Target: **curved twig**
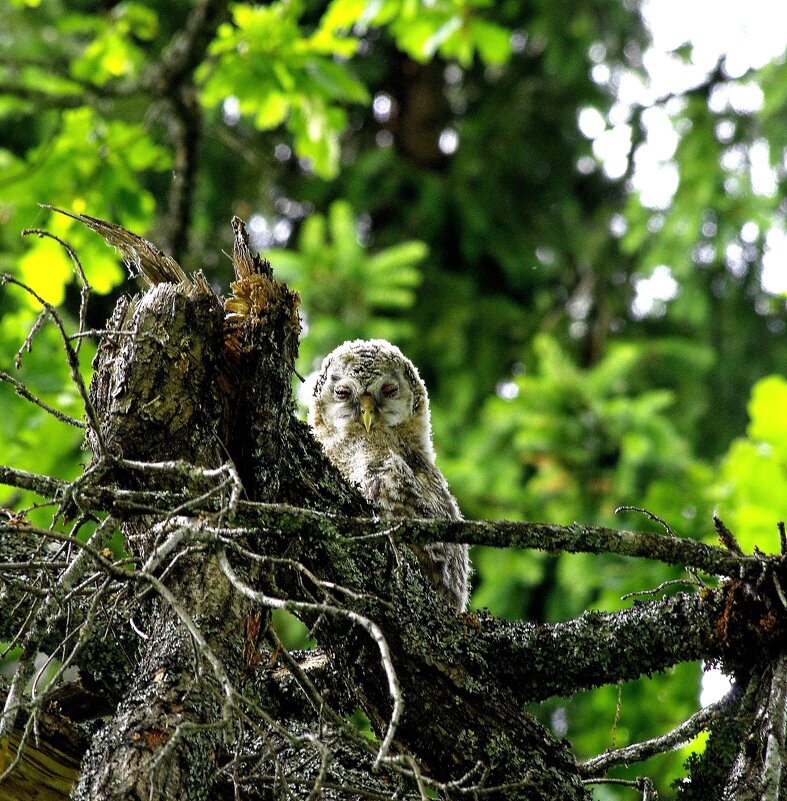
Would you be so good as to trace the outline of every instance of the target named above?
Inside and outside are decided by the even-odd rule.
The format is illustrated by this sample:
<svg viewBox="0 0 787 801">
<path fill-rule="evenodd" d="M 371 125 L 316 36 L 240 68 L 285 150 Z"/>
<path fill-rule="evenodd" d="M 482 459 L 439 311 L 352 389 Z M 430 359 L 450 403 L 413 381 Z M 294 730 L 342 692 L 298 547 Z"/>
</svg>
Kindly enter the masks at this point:
<svg viewBox="0 0 787 801">
<path fill-rule="evenodd" d="M 345 617 L 365 629 L 375 642 L 380 652 L 381 660 L 386 676 L 393 707 L 386 732 L 375 760 L 375 766 L 379 766 L 385 759 L 391 747 L 398 723 L 403 712 L 403 700 L 388 644 L 382 631 L 374 621 L 352 610 L 323 603 L 314 603 L 274 597 L 254 589 L 247 584 L 234 572 L 227 558 L 226 551 L 222 548 L 218 553 L 219 567 L 236 590 L 249 599 L 266 607 L 282 609 L 288 611 L 296 611 Z"/>
<path fill-rule="evenodd" d="M 0 380 L 9 384 L 13 387 L 16 394 L 22 397 L 37 406 L 38 406 L 61 422 L 82 429 L 86 427 L 84 423 L 71 416 L 52 407 L 31 393 L 26 386 L 10 375 L 0 369 Z"/>
<path fill-rule="evenodd" d="M 9 274 L 1 274 L 0 279 L 0 285 L 11 284 L 18 286 L 33 297 L 42 307 L 44 311 L 54 322 L 61 336 L 69 366 L 71 379 L 78 391 L 84 407 L 89 426 L 95 435 L 95 439 L 101 453 L 105 453 L 106 447 L 96 412 L 81 374 L 78 354 L 71 344 L 63 322 L 55 308 L 30 287 Z"/>
<path fill-rule="evenodd" d="M 579 765 L 580 774 L 586 777 L 600 777 L 615 765 L 627 765 L 645 760 L 655 755 L 674 750 L 688 743 L 698 734 L 709 727 L 713 720 L 730 706 L 731 700 L 729 695 L 719 701 L 700 710 L 678 726 L 663 735 L 641 742 L 609 751 L 587 760 Z"/>
<path fill-rule="evenodd" d="M 86 328 L 87 306 L 91 288 L 80 260 L 73 248 L 66 242 L 48 231 L 40 229 L 24 229 L 21 236 L 35 235 L 41 238 L 50 238 L 57 242 L 65 249 L 73 263 L 77 274 L 81 282 L 80 298 L 79 321 L 78 334 L 82 334 Z M 78 355 L 81 347 L 81 338 L 77 340 L 75 351 Z"/>
</svg>

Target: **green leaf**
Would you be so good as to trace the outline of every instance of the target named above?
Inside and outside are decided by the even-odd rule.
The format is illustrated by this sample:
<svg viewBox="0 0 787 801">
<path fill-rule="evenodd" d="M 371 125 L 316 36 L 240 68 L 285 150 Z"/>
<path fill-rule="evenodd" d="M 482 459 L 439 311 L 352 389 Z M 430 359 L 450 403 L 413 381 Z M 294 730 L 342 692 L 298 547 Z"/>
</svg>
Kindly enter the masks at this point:
<svg viewBox="0 0 787 801">
<path fill-rule="evenodd" d="M 315 214 L 305 220 L 301 229 L 300 240 L 300 248 L 303 252 L 308 254 L 313 257 L 320 254 L 323 249 L 327 247 L 327 241 L 326 222 L 324 216 Z"/>
<path fill-rule="evenodd" d="M 302 99 L 299 107 L 293 109 L 288 121 L 288 127 L 294 135 L 295 150 L 301 157 L 309 159 L 316 174 L 327 179 L 336 175 L 340 151 L 339 142 L 339 134 L 344 128 L 346 120 L 344 112 L 340 109 L 328 108 L 321 101 Z"/>
<path fill-rule="evenodd" d="M 349 30 L 362 16 L 368 4 L 366 0 L 332 0 L 321 19 L 320 28 L 327 32 L 333 33 L 343 30 Z"/>
<path fill-rule="evenodd" d="M 748 429 L 748 434 L 751 439 L 764 442 L 779 450 L 783 457 L 787 457 L 787 381 L 783 376 L 773 375 L 761 380 L 754 386 L 751 399 L 748 406 L 751 422 Z"/>
<path fill-rule="evenodd" d="M 421 46 L 421 53 L 425 58 L 430 58 L 448 42 L 462 27 L 463 21 L 460 16 L 451 16 L 437 27 L 433 28 Z"/>
<path fill-rule="evenodd" d="M 369 289 L 366 296 L 369 303 L 378 308 L 383 309 L 405 309 L 411 306 L 413 301 L 413 295 L 412 291 L 391 286 L 386 287 L 376 288 Z"/>
<path fill-rule="evenodd" d="M 510 58 L 512 51 L 510 39 L 510 32 L 501 26 L 479 19 L 473 19 L 469 24 L 469 30 L 477 48 L 480 56 L 485 63 L 492 65 L 502 65 Z"/>
<path fill-rule="evenodd" d="M 113 10 L 113 15 L 119 20 L 123 20 L 126 24 L 130 33 L 140 40 L 151 41 L 157 36 L 159 29 L 158 15 L 153 9 L 136 2 L 121 2 Z"/>
<path fill-rule="evenodd" d="M 65 295 L 65 287 L 72 277 L 72 264 L 64 250 L 58 243 L 49 238 L 42 238 L 37 241 L 18 262 L 18 269 L 21 280 L 48 302 L 56 306 L 63 302 Z"/>
<path fill-rule="evenodd" d="M 267 93 L 260 99 L 256 105 L 254 119 L 254 123 L 257 128 L 261 130 L 265 130 L 274 128 L 281 124 L 286 118 L 290 107 L 290 105 L 285 95 L 279 92 L 272 91 Z"/>
<path fill-rule="evenodd" d="M 331 99 L 357 103 L 368 103 L 369 95 L 364 85 L 351 76 L 346 65 L 323 59 L 308 59 L 305 65 L 305 72 L 312 77 L 318 87 Z"/>
<path fill-rule="evenodd" d="M 89 44 L 80 58 L 72 62 L 71 73 L 74 77 L 100 85 L 104 84 L 111 80 L 120 78 L 131 79 L 136 78 L 145 59 L 140 49 L 128 39 L 128 26 L 120 21 L 117 26 L 108 29 Z"/>
<path fill-rule="evenodd" d="M 386 249 L 369 259 L 367 268 L 370 274 L 378 274 L 383 275 L 395 273 L 400 281 L 407 275 L 407 282 L 412 281 L 415 285 L 420 279 L 420 273 L 416 270 L 409 269 L 423 260 L 428 254 L 428 248 L 425 243 L 417 241 L 403 243 Z"/>
</svg>

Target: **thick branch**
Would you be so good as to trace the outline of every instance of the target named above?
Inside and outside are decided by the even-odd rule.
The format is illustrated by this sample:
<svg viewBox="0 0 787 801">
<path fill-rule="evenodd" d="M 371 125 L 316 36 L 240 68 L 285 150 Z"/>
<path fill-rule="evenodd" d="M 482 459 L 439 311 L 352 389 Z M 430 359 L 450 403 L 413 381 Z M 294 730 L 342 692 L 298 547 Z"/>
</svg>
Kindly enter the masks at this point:
<svg viewBox="0 0 787 801">
<path fill-rule="evenodd" d="M 170 134 L 174 149 L 173 177 L 168 200 L 166 247 L 176 260 L 182 258 L 188 248 L 188 237 L 192 214 L 192 205 L 196 187 L 198 151 L 201 136 L 202 116 L 196 93 L 191 86 L 183 86 L 179 92 L 171 94 L 168 100 L 168 106 L 172 116 L 169 122 Z"/>
<path fill-rule="evenodd" d="M 717 546 L 712 546 L 690 539 L 683 539 L 655 533 L 623 531 L 600 527 L 574 525 L 564 526 L 542 523 L 510 521 L 434 520 L 407 519 L 371 521 L 367 518 L 337 517 L 307 510 L 277 505 L 258 505 L 241 505 L 240 512 L 248 510 L 260 526 L 290 530 L 317 527 L 324 536 L 364 540 L 373 535 L 389 536 L 396 541 L 411 544 L 427 544 L 439 541 L 503 547 L 544 550 L 554 552 L 616 553 L 624 556 L 648 558 L 666 563 L 696 567 L 710 574 L 735 577 L 759 576 L 762 572 L 763 560 L 756 556 L 740 556 Z"/>
<path fill-rule="evenodd" d="M 228 0 L 201 0 L 195 4 L 183 29 L 175 36 L 166 49 L 157 65 L 148 77 L 148 83 L 160 97 L 171 93 L 172 89 L 189 77 L 196 67 L 201 63 L 207 48 L 214 36 L 218 26 L 225 18 L 229 4 Z"/>
<path fill-rule="evenodd" d="M 147 76 L 147 82 L 154 94 L 166 101 L 171 117 L 169 124 L 174 153 L 173 179 L 169 194 L 166 236 L 169 252 L 177 261 L 187 250 L 197 172 L 197 164 L 202 122 L 202 115 L 193 81 L 193 72 L 202 61 L 219 24 L 225 19 L 229 4 L 228 0 L 200 0 L 193 7 L 184 27 L 173 39 L 163 53 L 159 61 Z"/>
<path fill-rule="evenodd" d="M 50 498 L 56 497 L 68 486 L 67 482 L 55 478 L 5 466 L 0 465 L 0 484 L 11 486 L 31 491 L 43 497 Z"/>
<path fill-rule="evenodd" d="M 577 765 L 567 748 L 522 711 L 522 701 L 640 675 L 687 659 L 736 653 L 754 663 L 781 637 L 776 559 L 744 556 L 690 540 L 597 528 L 518 523 L 375 520 L 361 517 L 365 504 L 338 478 L 303 425 L 294 421 L 290 379 L 297 348 L 297 297 L 273 279 L 268 265 L 250 255 L 243 225 L 236 221 L 235 294 L 221 308 L 203 281 L 164 285 L 120 306 L 109 329 L 125 333 L 104 343 L 91 391 L 103 435 L 94 448 L 112 472 L 85 478 L 68 490 L 77 509 L 107 509 L 123 520 L 138 566 L 132 580 L 158 600 L 134 681 L 106 731 L 93 741 L 77 798 L 146 797 L 161 790 L 185 797 L 197 781 L 204 796 L 217 778 L 211 755 L 223 753 L 223 741 L 257 745 L 257 788 L 277 787 L 269 777 L 301 778 L 304 758 L 310 767 L 303 795 L 331 785 L 330 760 L 342 761 L 341 743 L 352 751 L 346 764 L 365 765 L 376 752 L 382 780 L 406 776 L 425 793 L 424 787 L 531 801 L 587 799 Z M 736 578 L 720 589 L 643 604 L 612 614 L 587 614 L 578 620 L 552 626 L 506 623 L 485 615 L 458 617 L 427 586 L 413 552 L 400 544 L 444 541 L 642 556 Z M 271 661 L 261 639 L 270 607 L 295 610 L 309 626 L 328 657 L 342 699 L 355 698 L 379 735 L 396 734 L 379 749 L 346 736 L 340 716 L 323 706 L 322 696 L 295 671 L 292 675 L 315 712 L 303 725 L 287 725 L 276 697 L 251 698 L 249 675 Z M 174 512 L 168 501 L 181 497 L 189 480 L 184 461 L 223 481 Z M 90 556 L 112 579 L 127 580 L 98 550 Z M 783 721 L 772 715 L 769 736 L 781 748 Z M 163 256 L 143 242 L 156 274 Z M 259 503 L 237 502 L 238 476 L 248 498 Z M 781 766 L 769 761 L 769 776 L 776 776 Z M 10 482 L 31 479 L 8 473 Z M 237 754 L 229 763 L 242 770 Z"/>
<path fill-rule="evenodd" d="M 435 636 L 457 648 L 464 664 L 461 681 L 454 666 L 446 673 L 461 686 L 488 680 L 504 688 L 521 702 L 542 699 L 662 670 L 682 661 L 723 658 L 727 648 L 727 631 L 720 625 L 728 598 L 725 588 L 696 594 L 683 594 L 646 603 L 637 603 L 631 608 L 612 613 L 586 613 L 576 620 L 549 625 L 499 620 L 487 614 L 479 614 L 472 625 L 450 615 L 435 624 Z M 371 548 L 368 542 L 361 544 L 356 540 L 324 540 L 322 530 L 301 528 L 294 534 L 286 528 L 259 534 L 255 528 L 246 527 L 233 536 L 231 528 L 213 530 L 194 524 L 193 530 L 185 530 L 179 541 L 181 546 L 219 547 L 229 536 L 236 544 L 241 537 L 254 551 L 263 553 L 285 549 L 296 535 L 305 550 L 318 553 L 327 545 L 334 556 L 350 564 L 369 555 Z M 29 552 L 49 535 L 45 530 L 27 529 Z M 4 531 L 18 536 L 18 527 L 0 522 L 0 542 Z M 410 636 L 416 639 L 418 627 L 410 622 Z"/>
<path fill-rule="evenodd" d="M 727 601 L 726 589 L 635 604 L 632 608 L 610 614 L 587 613 L 577 620 L 546 626 L 500 621 L 483 614 L 469 637 L 467 625 L 450 617 L 440 635 L 443 640 L 461 643 L 469 666 L 478 662 L 488 674 L 522 701 L 536 700 L 618 680 L 626 680 L 688 660 L 724 657 L 729 632 L 720 624 Z M 236 516 L 243 527 L 239 529 L 251 549 L 262 553 L 287 549 L 290 542 L 302 542 L 305 551 L 317 554 L 327 547 L 333 558 L 351 564 L 367 555 L 374 544 L 384 546 L 386 535 L 397 540 L 431 542 L 435 521 L 376 521 L 366 518 L 338 517 L 282 505 L 241 502 Z M 161 500 L 152 491 L 132 493 L 100 487 L 87 487 L 77 499 L 78 505 L 100 508 L 102 503 L 116 514 L 127 501 L 149 513 L 152 501 Z M 514 525 L 521 543 L 533 529 L 538 536 L 544 528 L 564 541 L 573 529 L 522 523 Z M 487 535 L 495 542 L 498 530 L 494 524 L 452 526 L 453 534 Z M 195 526 L 195 530 L 184 535 L 183 543 L 218 544 L 222 537 Z M 747 571 L 752 564 L 751 558 L 737 557 L 710 545 L 699 550 L 724 564 L 737 558 Z M 676 554 L 686 545 L 689 556 L 697 553 L 698 542 L 642 534 L 644 541 L 665 539 Z M 467 681 L 481 680 L 473 667 L 468 667 Z M 620 536 L 601 541 L 614 547 L 621 541 Z M 529 541 L 545 544 L 545 538 L 536 536 Z M 766 566 L 760 559 L 755 563 L 760 573 Z M 756 637 L 751 637 L 752 647 L 756 647 Z M 162 506 L 161 513 L 172 507 Z"/>
<path fill-rule="evenodd" d="M 750 729 L 732 766 L 724 797 L 741 801 L 778 801 L 784 798 L 787 791 L 787 767 L 784 762 L 787 745 L 787 655 L 782 654 L 757 678 L 756 711 Z M 758 747 L 754 748 L 747 745 L 756 743 Z"/>
<path fill-rule="evenodd" d="M 726 647 L 717 627 L 725 605 L 725 592 L 719 590 L 700 594 L 682 594 L 643 604 L 637 603 L 632 608 L 606 614 L 587 612 L 576 620 L 550 625 L 503 621 L 485 617 L 480 618 L 481 636 L 485 646 L 485 655 L 496 680 L 509 687 L 524 701 L 542 700 L 554 695 L 569 695 L 573 692 L 656 672 L 685 661 L 721 658 Z"/>
<path fill-rule="evenodd" d="M 264 538 L 266 530 L 307 531 L 317 528 L 324 537 L 362 540 L 377 536 L 408 544 L 428 544 L 436 541 L 574 553 L 614 553 L 624 556 L 646 558 L 670 564 L 694 567 L 713 575 L 750 579 L 763 574 L 763 557 L 755 555 L 739 555 L 725 549 L 693 540 L 646 532 L 635 532 L 590 526 L 568 526 L 522 521 L 424 520 L 415 519 L 379 520 L 330 514 L 288 505 L 240 502 L 235 520 L 239 523 L 260 526 L 260 536 Z M 80 493 L 86 506 L 120 516 L 150 511 L 152 498 L 150 493 L 120 492 L 99 485 L 87 488 Z M 49 497 L 65 485 L 57 480 L 0 466 L 0 483 L 33 490 Z M 187 495 L 170 495 L 160 492 L 156 494 L 162 512 L 182 502 Z M 216 504 L 207 503 L 192 507 L 195 513 L 217 511 Z"/>
</svg>

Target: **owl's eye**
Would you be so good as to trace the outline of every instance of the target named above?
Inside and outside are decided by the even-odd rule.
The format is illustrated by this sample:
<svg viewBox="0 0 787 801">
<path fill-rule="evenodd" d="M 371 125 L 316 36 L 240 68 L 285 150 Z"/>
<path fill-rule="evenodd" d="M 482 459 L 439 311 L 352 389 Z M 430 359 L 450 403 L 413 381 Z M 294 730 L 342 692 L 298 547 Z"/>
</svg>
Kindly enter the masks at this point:
<svg viewBox="0 0 787 801">
<path fill-rule="evenodd" d="M 342 401 L 350 399 L 352 393 L 349 387 L 343 385 L 339 385 L 334 388 L 334 395 L 337 400 L 342 400 Z"/>
<path fill-rule="evenodd" d="M 382 385 L 381 390 L 382 395 L 387 398 L 392 398 L 396 396 L 399 390 L 398 384 L 391 382 L 387 382 Z"/>
</svg>

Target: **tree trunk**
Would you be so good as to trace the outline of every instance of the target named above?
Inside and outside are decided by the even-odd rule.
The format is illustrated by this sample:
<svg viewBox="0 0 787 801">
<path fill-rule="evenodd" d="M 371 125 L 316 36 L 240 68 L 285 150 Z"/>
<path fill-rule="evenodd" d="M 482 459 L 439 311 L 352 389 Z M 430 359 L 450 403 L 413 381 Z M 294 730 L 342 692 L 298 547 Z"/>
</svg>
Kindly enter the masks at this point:
<svg viewBox="0 0 787 801">
<path fill-rule="evenodd" d="M 109 515 L 86 545 L 69 539 L 77 555 L 64 573 L 73 587 L 84 575 L 103 583 L 93 596 L 40 595 L 30 625 L 13 615 L 0 623 L 0 637 L 26 630 L 23 658 L 79 635 L 73 654 L 88 690 L 101 685 L 104 701 L 117 705 L 109 721 L 93 734 L 73 796 L 80 801 L 163 798 L 345 798 L 481 794 L 502 799 L 587 799 L 599 765 L 578 766 L 566 742 L 557 740 L 523 710 L 524 703 L 634 677 L 687 660 L 721 659 L 743 688 L 721 716 L 686 723 L 691 734 L 712 723 L 710 746 L 680 791 L 685 798 L 779 798 L 785 787 L 785 755 L 784 566 L 781 558 L 752 557 L 668 537 L 574 527 L 429 521 L 377 521 L 355 490 L 345 484 L 294 413 L 291 382 L 298 341 L 297 296 L 274 279 L 268 265 L 250 254 L 243 225 L 236 220 L 233 294 L 223 305 L 199 275 L 190 280 L 150 244 L 98 220 L 82 219 L 137 262 L 155 285 L 144 294 L 119 303 L 99 352 L 87 410 L 93 461 L 83 478 L 70 485 L 4 468 L 3 481 L 50 490 L 71 516 Z M 455 615 L 426 585 L 408 543 L 434 540 L 509 543 L 552 549 L 605 550 L 693 565 L 736 577 L 716 590 L 709 589 L 550 626 L 502 622 L 486 614 Z M 296 613 L 309 627 L 321 650 L 290 655 L 268 625 L 273 607 Z M 0 555 L 12 566 L 27 559 L 48 532 L 0 522 Z M 3 726 L 27 712 L 19 733 L 44 720 L 44 708 L 24 700 L 20 690 L 27 672 L 8 690 Z M 112 560 L 104 549 L 113 522 L 122 526 L 133 560 Z M 89 669 L 107 630 L 122 632 L 107 650 L 114 674 Z M 347 719 L 357 706 L 368 716 L 376 739 L 365 738 Z M 18 609 L 27 596 L 23 584 L 3 585 L 3 601 Z M 74 742 L 86 742 L 85 731 L 73 723 Z M 107 628 L 97 626 L 95 606 L 106 616 Z"/>
<path fill-rule="evenodd" d="M 291 377 L 297 350 L 297 297 L 273 279 L 268 266 L 249 254 L 243 229 L 239 226 L 234 260 L 238 277 L 222 339 L 222 314 L 214 296 L 200 280 L 188 287 L 162 283 L 118 311 L 111 327 L 125 331 L 116 344 L 100 351 L 91 395 L 101 426 L 103 445 L 94 439 L 93 451 L 145 462 L 182 462 L 217 469 L 229 454 L 249 500 L 293 503 L 327 512 L 366 512 L 365 504 L 342 482 L 293 413 Z M 393 731 L 394 702 L 403 709 L 384 756 L 395 761 L 398 749 L 410 751 L 434 781 L 450 782 L 474 773 L 506 798 L 587 798 L 570 752 L 523 711 L 510 691 L 479 679 L 472 685 L 444 659 L 447 652 L 465 649 L 463 640 L 473 640 L 473 623 L 459 625 L 426 591 L 408 551 L 379 540 L 353 552 L 282 531 L 262 548 L 247 536 L 248 553 L 231 567 L 251 589 L 304 605 L 302 613 L 328 655 L 345 691 L 355 697 L 381 736 Z M 234 717 L 251 672 L 267 665 L 270 655 L 247 651 L 248 621 L 263 610 L 234 590 L 210 553 L 195 556 L 184 556 L 166 580 L 166 597 L 158 599 L 148 625 L 149 640 L 139 659 L 132 684 L 110 723 L 93 739 L 75 797 L 79 799 L 144 799 L 153 793 L 193 799 L 213 797 L 221 760 L 230 758 L 227 744 L 244 736 Z M 260 568 L 254 557 L 292 560 L 324 581 L 338 583 L 358 596 L 348 613 L 304 585 L 302 572 Z M 125 531 L 140 561 L 150 561 L 168 532 L 148 519 L 126 522 Z M 435 629 L 426 622 L 439 615 L 451 639 L 433 641 Z M 279 757 L 278 769 L 293 779 L 303 753 L 289 763 Z M 183 622 L 188 617 L 205 637 L 196 644 Z M 390 651 L 385 671 L 380 668 L 380 636 Z M 127 488 L 129 483 L 117 468 L 109 474 Z M 175 489 L 172 475 L 156 488 Z M 139 486 L 151 477 L 142 471 Z M 270 698 L 255 701 L 270 707 Z"/>
</svg>

